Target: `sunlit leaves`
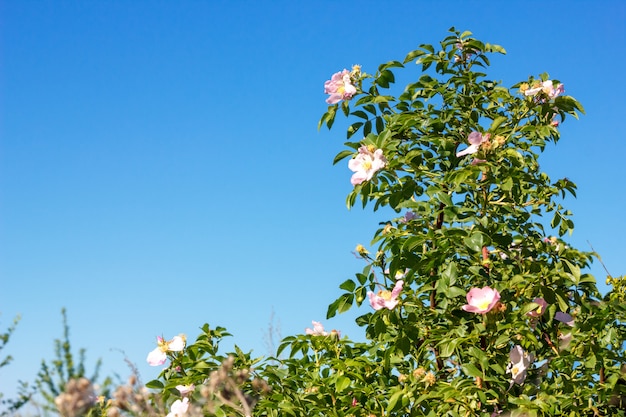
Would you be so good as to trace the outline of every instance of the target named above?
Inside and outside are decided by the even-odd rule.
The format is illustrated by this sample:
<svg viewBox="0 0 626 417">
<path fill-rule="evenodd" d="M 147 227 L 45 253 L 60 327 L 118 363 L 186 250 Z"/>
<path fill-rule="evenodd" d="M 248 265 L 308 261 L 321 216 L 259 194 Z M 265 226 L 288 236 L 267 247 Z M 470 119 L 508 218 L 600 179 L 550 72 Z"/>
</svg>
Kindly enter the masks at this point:
<svg viewBox="0 0 626 417">
<path fill-rule="evenodd" d="M 506 53 L 502 47 L 475 39 L 471 33 L 452 30 L 438 45 L 421 44 L 401 61 L 390 61 L 358 80 L 359 92 L 352 99 L 328 107 L 317 127 L 333 128 L 339 106 L 347 120 L 345 148 L 334 157 L 333 164 L 355 156 L 362 145 L 382 150 L 387 163 L 369 179 L 354 186 L 346 199 L 346 207 L 368 206 L 389 217 L 375 228 L 371 252 L 357 254 L 366 266 L 352 277 L 341 277 L 338 297 L 327 307 L 327 320 L 351 309 L 364 309 L 356 321 L 363 330 L 367 342 L 355 343 L 337 331 L 287 337 L 280 342 L 274 362 L 261 365 L 236 348 L 238 365 L 255 366 L 272 387 L 271 395 L 259 398 L 259 415 L 294 415 L 487 416 L 505 412 L 515 415 L 609 415 L 615 410 L 608 404 L 620 378 L 624 354 L 626 284 L 611 278 L 616 290 L 602 299 L 588 268 L 595 255 L 574 249 L 564 240 L 573 229 L 572 215 L 564 206 L 563 198 L 576 193 L 576 185 L 566 178 L 554 181 L 540 169 L 539 159 L 549 144 L 560 141 L 560 124 L 568 117 L 584 113 L 582 106 L 572 96 L 541 93 L 529 97 L 520 90 L 524 83 L 549 80 L 547 73 L 509 87 L 486 77 L 491 55 Z M 217 340 L 224 335 L 207 327 L 178 364 L 188 372 L 185 380 L 172 369 L 163 374 L 165 391 L 176 381 L 205 378 L 219 363 Z M 462 309 L 471 290 L 488 286 L 501 294 L 500 301 L 477 313 Z M 532 355 L 524 384 L 512 380 L 510 353 L 515 345 Z M 367 301 L 368 294 L 388 298 L 400 279 L 404 282 L 394 307 L 373 310 Z M 467 148 L 472 131 L 486 139 L 470 155 L 456 155 Z M 415 76 L 403 89 L 395 84 L 407 72 Z M 545 300 L 545 311 L 538 312 L 538 298 Z"/>
</svg>

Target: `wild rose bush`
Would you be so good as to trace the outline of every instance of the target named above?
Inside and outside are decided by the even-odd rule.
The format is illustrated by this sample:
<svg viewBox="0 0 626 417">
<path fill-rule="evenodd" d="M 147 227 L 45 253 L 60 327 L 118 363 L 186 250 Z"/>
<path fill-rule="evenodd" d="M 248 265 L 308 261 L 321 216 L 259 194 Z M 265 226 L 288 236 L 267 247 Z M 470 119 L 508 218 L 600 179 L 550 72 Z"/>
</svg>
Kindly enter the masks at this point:
<svg viewBox="0 0 626 417">
<path fill-rule="evenodd" d="M 347 160 L 354 188 L 347 198 L 348 208 L 360 203 L 390 213 L 390 219 L 374 233 L 371 252 L 361 245 L 356 252 L 367 263 L 362 271 L 339 285 L 344 293 L 327 308 L 327 319 L 356 306 L 365 312 L 356 321 L 364 330 L 366 342 L 354 342 L 316 322 L 302 334 L 283 339 L 275 358 L 255 359 L 238 348 L 231 354 L 220 354 L 218 344 L 226 330 L 205 325 L 199 338 L 178 351 L 161 341 L 154 354 L 160 363 L 165 354 L 171 362 L 148 387 L 159 389 L 174 414 L 189 414 L 181 402 L 201 405 L 197 412 L 211 415 L 306 416 L 454 416 L 623 415 L 621 367 L 624 361 L 624 286 L 621 278 L 608 277 L 612 289 L 605 297 L 597 290 L 595 278 L 586 272 L 595 255 L 575 249 L 563 239 L 574 229 L 570 213 L 561 205 L 564 197 L 575 194 L 576 185 L 566 178 L 553 180 L 538 167 L 541 153 L 560 139 L 559 126 L 569 117 L 577 118 L 584 108 L 565 92 L 564 84 L 544 74 L 528 78 L 508 88 L 486 77 L 490 53 L 506 53 L 502 47 L 482 42 L 454 29 L 437 47 L 423 44 L 400 61 L 389 61 L 370 74 L 358 66 L 334 74 L 324 87 L 329 106 L 319 123 L 331 129 L 339 112 L 348 117 L 346 149 L 336 156 L 335 163 Z M 414 80 L 401 90 L 394 88 L 395 70 L 414 73 Z"/>
</svg>

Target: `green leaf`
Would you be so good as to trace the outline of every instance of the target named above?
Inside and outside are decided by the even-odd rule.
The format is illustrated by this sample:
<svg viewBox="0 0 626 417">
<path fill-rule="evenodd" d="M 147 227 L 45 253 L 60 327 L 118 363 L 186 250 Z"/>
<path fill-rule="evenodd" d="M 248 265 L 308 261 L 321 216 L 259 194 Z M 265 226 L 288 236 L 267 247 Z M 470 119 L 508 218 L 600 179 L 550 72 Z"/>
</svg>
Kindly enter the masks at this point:
<svg viewBox="0 0 626 417">
<path fill-rule="evenodd" d="M 356 122 L 349 126 L 347 130 L 347 138 L 353 137 L 352 136 L 356 133 L 357 133 L 364 123 L 362 122 Z"/>
<path fill-rule="evenodd" d="M 461 365 L 461 368 L 464 373 L 468 376 L 473 377 L 483 377 L 483 373 L 474 365 L 470 363 L 466 364 Z"/>
<path fill-rule="evenodd" d="M 342 313 L 350 309 L 354 301 L 354 295 L 350 293 L 343 293 L 339 298 L 329 305 L 327 312 L 326 318 L 328 319 L 334 317 L 337 312 Z"/>
<path fill-rule="evenodd" d="M 153 389 L 162 390 L 164 387 L 164 385 L 161 381 L 157 380 L 154 380 L 150 381 L 145 384 L 146 388 Z"/>
<path fill-rule="evenodd" d="M 336 381 L 335 386 L 335 390 L 336 388 L 337 392 L 342 392 L 349 388 L 351 384 L 351 380 L 348 377 L 344 376 L 339 376 Z"/>
<path fill-rule="evenodd" d="M 357 110 L 352 112 L 351 115 L 365 119 L 365 120 L 369 119 L 369 117 L 365 112 L 361 110 Z"/>
<path fill-rule="evenodd" d="M 457 275 L 457 266 L 455 262 L 450 262 L 447 266 L 445 270 L 441 273 L 442 278 L 444 279 L 447 286 L 451 286 L 455 284 L 456 283 Z"/>
<path fill-rule="evenodd" d="M 401 400 L 405 393 L 401 390 L 399 390 L 394 393 L 393 393 L 389 399 L 389 401 L 387 407 L 387 412 L 389 413 L 395 410 L 400 408 L 401 404 L 400 400 Z"/>
<path fill-rule="evenodd" d="M 345 150 L 340 152 L 335 156 L 335 157 L 333 161 L 333 165 L 336 164 L 347 157 L 352 156 L 354 153 L 354 151 L 350 150 Z"/>
<path fill-rule="evenodd" d="M 496 117 L 493 121 L 489 129 L 489 131 L 494 132 L 495 134 L 495 132 L 501 124 L 509 120 L 508 117 L 500 116 L 501 117 Z"/>
<path fill-rule="evenodd" d="M 331 129 L 332 125 L 333 125 L 338 105 L 336 104 L 328 107 L 328 111 L 323 115 L 318 124 L 318 131 L 325 122 L 326 124 L 328 129 Z"/>
<path fill-rule="evenodd" d="M 458 339 L 446 340 L 441 341 L 438 346 L 439 350 L 439 353 L 442 358 L 446 358 L 452 356 L 454 353 L 457 347 L 461 342 L 461 339 L 456 338 Z"/>
<path fill-rule="evenodd" d="M 352 294 L 346 293 L 341 296 L 340 299 L 341 300 L 339 304 L 338 305 L 338 313 L 342 313 L 350 309 L 354 301 L 354 295 Z"/>
<path fill-rule="evenodd" d="M 345 281 L 338 287 L 341 289 L 342 289 L 346 291 L 352 292 L 355 290 L 356 286 L 355 282 L 353 280 L 349 279 Z"/>
<path fill-rule="evenodd" d="M 415 50 L 408 53 L 405 58 L 404 61 L 405 64 L 416 59 L 417 58 L 425 54 L 426 52 L 422 50 Z"/>
<path fill-rule="evenodd" d="M 586 368 L 591 369 L 595 369 L 596 365 L 596 356 L 592 353 L 594 352 L 589 352 L 587 356 L 585 357 L 585 361 L 584 363 Z"/>
<path fill-rule="evenodd" d="M 466 246 L 475 252 L 482 252 L 482 249 L 485 244 L 483 234 L 475 230 L 469 237 L 464 238 L 464 242 Z"/>
<path fill-rule="evenodd" d="M 506 54 L 506 50 L 502 46 L 488 43 L 486 43 L 485 46 L 485 51 L 490 52 L 497 53 Z"/>
<path fill-rule="evenodd" d="M 382 87 L 384 88 L 388 88 L 390 83 L 394 83 L 395 79 L 394 75 L 391 70 L 385 69 L 380 74 L 377 79 L 377 84 Z"/>
</svg>

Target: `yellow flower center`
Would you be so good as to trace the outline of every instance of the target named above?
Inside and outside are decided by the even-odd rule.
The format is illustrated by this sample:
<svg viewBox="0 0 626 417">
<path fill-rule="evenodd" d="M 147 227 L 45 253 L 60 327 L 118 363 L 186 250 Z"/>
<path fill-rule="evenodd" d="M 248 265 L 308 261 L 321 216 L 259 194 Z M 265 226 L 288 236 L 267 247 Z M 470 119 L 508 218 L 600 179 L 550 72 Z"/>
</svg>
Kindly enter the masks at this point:
<svg viewBox="0 0 626 417">
<path fill-rule="evenodd" d="M 486 310 L 489 306 L 490 304 L 490 300 L 485 299 L 485 300 L 480 301 L 477 305 L 478 308 L 482 310 Z"/>
<path fill-rule="evenodd" d="M 378 292 L 379 297 L 380 297 L 387 301 L 391 300 L 391 292 L 387 290 L 382 290 Z"/>
<path fill-rule="evenodd" d="M 362 166 L 364 170 L 368 170 L 371 169 L 372 165 L 371 161 L 367 161 L 367 160 L 362 162 Z"/>
</svg>

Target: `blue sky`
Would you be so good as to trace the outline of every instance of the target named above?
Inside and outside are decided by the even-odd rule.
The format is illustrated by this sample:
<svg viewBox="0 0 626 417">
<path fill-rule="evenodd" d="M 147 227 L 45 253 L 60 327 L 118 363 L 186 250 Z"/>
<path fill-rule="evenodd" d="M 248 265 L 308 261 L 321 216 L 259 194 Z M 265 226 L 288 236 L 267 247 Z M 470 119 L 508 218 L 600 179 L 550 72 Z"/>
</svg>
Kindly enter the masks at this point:
<svg viewBox="0 0 626 417">
<path fill-rule="evenodd" d="M 351 187 L 347 164 L 332 165 L 332 157 L 343 148 L 344 130 L 317 131 L 317 121 L 326 108 L 323 83 L 333 73 L 357 63 L 371 73 L 379 63 L 399 58 L 422 43 L 437 43 L 451 26 L 472 31 L 477 38 L 506 47 L 508 55 L 493 57 L 489 75 L 508 86 L 544 71 L 565 84 L 566 92 L 581 101 L 587 113 L 581 120 L 567 119 L 558 145 L 548 147 L 541 164 L 553 179 L 566 176 L 579 185 L 578 198 L 567 201 L 577 226 L 570 244 L 587 251 L 589 240 L 614 275 L 626 274 L 623 158 L 626 151 L 622 123 L 625 116 L 623 69 L 626 65 L 626 3 L 619 1 L 586 2 L 582 1 L 447 1 L 401 1 L 387 2 L 209 1 L 154 2 L 138 1 L 0 1 L 0 328 L 5 329 L 16 314 L 23 317 L 4 353 L 14 355 L 13 364 L 0 370 L 0 392 L 11 393 L 18 379 L 33 382 L 41 360 L 53 358 L 53 339 L 62 336 L 61 307 L 67 308 L 73 346 L 86 348 L 88 370 L 98 357 L 104 360 L 104 374 L 129 375 L 121 351 L 138 366 L 144 382 L 157 376 L 159 369 L 148 367 L 144 360 L 158 334 L 169 338 L 182 332 L 194 339 L 203 323 L 226 326 L 235 336 L 232 341 L 261 355 L 268 353 L 264 340 L 272 312 L 283 336 L 301 332 L 315 319 L 356 339 L 362 338 L 351 313 L 325 321 L 326 306 L 341 293 L 337 286 L 364 266 L 351 253 L 357 243 L 368 243 L 384 214 L 345 208 L 345 198 Z M 597 263 L 591 271 L 604 283 L 605 273 Z"/>
</svg>

